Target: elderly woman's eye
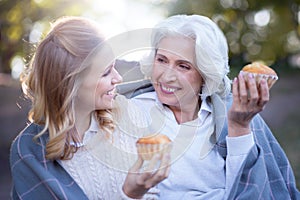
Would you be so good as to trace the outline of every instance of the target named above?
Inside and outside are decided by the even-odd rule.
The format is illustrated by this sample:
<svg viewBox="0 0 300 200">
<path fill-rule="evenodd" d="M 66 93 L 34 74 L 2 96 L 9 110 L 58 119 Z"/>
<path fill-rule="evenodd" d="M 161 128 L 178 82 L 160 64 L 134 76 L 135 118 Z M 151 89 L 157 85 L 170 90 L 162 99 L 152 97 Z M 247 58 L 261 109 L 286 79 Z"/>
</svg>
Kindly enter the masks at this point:
<svg viewBox="0 0 300 200">
<path fill-rule="evenodd" d="M 191 67 L 187 65 L 181 65 L 183 64 L 179 65 L 180 68 L 186 70 L 190 70 L 191 68 Z"/>
<path fill-rule="evenodd" d="M 158 57 L 156 58 L 157 62 L 164 63 L 166 62 L 165 59 Z"/>
</svg>

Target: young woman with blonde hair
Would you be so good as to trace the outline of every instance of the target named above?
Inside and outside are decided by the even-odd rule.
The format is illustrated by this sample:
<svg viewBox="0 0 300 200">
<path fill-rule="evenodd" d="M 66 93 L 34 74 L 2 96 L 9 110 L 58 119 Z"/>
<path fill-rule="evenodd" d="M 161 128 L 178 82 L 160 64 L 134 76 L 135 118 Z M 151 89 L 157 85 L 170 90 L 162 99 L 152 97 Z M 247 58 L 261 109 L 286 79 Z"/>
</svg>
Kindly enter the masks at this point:
<svg viewBox="0 0 300 200">
<path fill-rule="evenodd" d="M 131 192 L 136 192 L 142 197 L 149 190 L 145 197 L 150 199 L 154 191 L 144 184 L 136 182 L 141 179 L 148 181 L 150 185 L 154 185 L 167 176 L 167 168 L 160 170 L 155 173 L 128 173 L 128 166 L 134 164 L 124 157 L 120 165 L 124 165 L 123 170 L 119 170 L 96 158 L 90 153 L 94 145 L 89 145 L 95 136 L 101 136 L 107 144 L 120 145 L 121 149 L 131 147 L 134 137 L 122 141 L 118 138 L 127 138 L 121 132 L 117 130 L 114 116 L 117 109 L 114 105 L 116 85 L 123 80 L 114 67 L 115 58 L 96 24 L 90 20 L 80 17 L 63 17 L 55 21 L 50 31 L 38 46 L 31 63 L 24 73 L 21 80 L 25 94 L 32 100 L 32 107 L 29 114 L 30 123 L 17 137 L 13 142 L 11 148 L 10 160 L 13 182 L 12 199 L 130 199 L 123 191 L 123 184 L 127 175 L 128 180 L 125 185 Z M 110 149 L 99 148 L 105 155 L 105 159 L 112 160 L 116 159 Z M 139 159 L 132 169 L 137 170 L 142 166 Z"/>
</svg>

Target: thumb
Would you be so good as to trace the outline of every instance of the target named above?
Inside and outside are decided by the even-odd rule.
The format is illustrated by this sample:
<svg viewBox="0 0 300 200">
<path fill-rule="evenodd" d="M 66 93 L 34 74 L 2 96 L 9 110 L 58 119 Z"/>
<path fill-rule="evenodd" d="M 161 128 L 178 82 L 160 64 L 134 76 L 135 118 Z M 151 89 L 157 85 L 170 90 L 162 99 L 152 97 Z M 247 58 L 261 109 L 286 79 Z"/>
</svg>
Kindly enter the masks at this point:
<svg viewBox="0 0 300 200">
<path fill-rule="evenodd" d="M 142 167 L 144 162 L 142 158 L 141 159 L 141 155 L 140 157 L 139 155 L 137 160 L 131 168 L 130 168 L 129 172 L 134 173 L 135 172 L 139 172 L 140 168 Z"/>
</svg>

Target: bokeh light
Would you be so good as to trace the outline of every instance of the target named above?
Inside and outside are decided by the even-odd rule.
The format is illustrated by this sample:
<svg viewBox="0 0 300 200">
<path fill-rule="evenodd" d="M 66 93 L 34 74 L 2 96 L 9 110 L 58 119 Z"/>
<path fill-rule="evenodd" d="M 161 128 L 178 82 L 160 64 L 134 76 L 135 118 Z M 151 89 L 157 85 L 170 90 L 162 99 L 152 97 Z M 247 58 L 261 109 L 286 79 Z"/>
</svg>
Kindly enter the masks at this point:
<svg viewBox="0 0 300 200">
<path fill-rule="evenodd" d="M 159 21 L 165 17 L 164 11 L 158 7 L 146 3 L 142 1 L 130 0 L 109 0 L 111 1 L 101 0 L 88 1 L 86 0 L 78 0 L 78 2 L 84 3 L 88 9 L 82 11 L 80 15 L 94 20 L 99 23 L 100 26 L 104 35 L 108 38 L 112 37 L 116 35 L 130 30 L 142 28 L 151 28 Z M 33 22 L 26 17 L 23 21 L 23 25 L 30 30 L 28 39 L 23 39 L 27 42 L 26 45 L 38 43 L 49 27 L 49 22 L 51 22 L 51 18 L 47 20 L 43 19 Z M 18 79 L 18 73 L 20 69 L 20 62 L 15 62 L 20 60 L 18 55 L 11 60 L 11 74 L 13 78 Z M 13 25 L 10 36 L 16 38 L 15 40 L 20 39 L 17 37 L 26 37 L 19 34 L 18 27 Z M 34 0 L 35 3 L 42 8 L 47 8 L 49 3 L 45 0 Z M 139 52 L 133 53 L 123 58 L 131 60 L 135 57 L 139 58 L 145 53 Z M 11 20 L 19 19 L 20 17 L 12 12 L 10 12 Z M 74 2 L 73 9 L 78 10 Z M 19 11 L 14 13 L 20 13 Z"/>
<path fill-rule="evenodd" d="M 270 20 L 270 11 L 265 9 L 264 10 L 258 11 L 254 16 L 254 21 L 257 25 L 261 27 L 266 26 L 269 24 Z"/>
</svg>

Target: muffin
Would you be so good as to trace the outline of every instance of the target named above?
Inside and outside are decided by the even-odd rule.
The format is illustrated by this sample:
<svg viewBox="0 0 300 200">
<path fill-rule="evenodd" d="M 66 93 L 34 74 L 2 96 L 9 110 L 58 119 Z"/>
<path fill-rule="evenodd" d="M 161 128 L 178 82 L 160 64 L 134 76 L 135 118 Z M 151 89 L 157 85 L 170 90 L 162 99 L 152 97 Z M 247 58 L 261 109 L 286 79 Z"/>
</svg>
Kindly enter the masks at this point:
<svg viewBox="0 0 300 200">
<path fill-rule="evenodd" d="M 259 85 L 259 84 L 262 79 L 266 79 L 268 84 L 269 89 L 273 86 L 278 79 L 278 77 L 275 71 L 271 68 L 267 66 L 261 62 L 254 62 L 252 63 L 247 65 L 242 68 L 242 71 L 244 75 L 244 77 L 247 81 L 248 75 L 249 73 L 253 74 L 254 78 L 255 77 L 257 85 Z"/>
<path fill-rule="evenodd" d="M 159 153 L 161 157 L 163 154 L 164 153 L 170 151 L 171 140 L 165 135 L 161 134 L 157 133 L 159 134 L 152 134 L 148 136 L 143 137 L 138 139 L 136 143 L 137 149 L 138 154 L 142 157 L 143 160 L 151 160 L 154 155 L 158 153 Z"/>
</svg>

